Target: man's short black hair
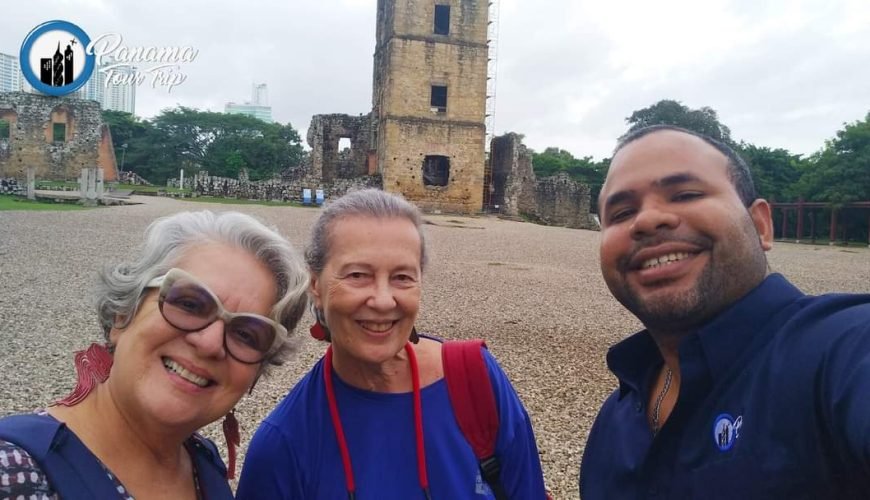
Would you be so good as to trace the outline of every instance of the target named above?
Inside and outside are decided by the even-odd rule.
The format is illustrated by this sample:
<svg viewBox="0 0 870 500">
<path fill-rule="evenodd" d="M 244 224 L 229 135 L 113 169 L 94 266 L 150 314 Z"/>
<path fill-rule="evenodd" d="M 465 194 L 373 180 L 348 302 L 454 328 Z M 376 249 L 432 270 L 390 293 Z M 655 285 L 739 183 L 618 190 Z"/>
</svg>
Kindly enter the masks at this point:
<svg viewBox="0 0 870 500">
<path fill-rule="evenodd" d="M 725 143 L 703 134 L 677 126 L 665 124 L 658 124 L 641 128 L 630 132 L 621 137 L 614 151 L 614 156 L 627 145 L 645 136 L 660 131 L 667 130 L 679 132 L 698 137 L 715 148 L 728 159 L 728 175 L 744 206 L 749 207 L 758 197 L 749 167 L 743 159 L 732 147 Z"/>
</svg>

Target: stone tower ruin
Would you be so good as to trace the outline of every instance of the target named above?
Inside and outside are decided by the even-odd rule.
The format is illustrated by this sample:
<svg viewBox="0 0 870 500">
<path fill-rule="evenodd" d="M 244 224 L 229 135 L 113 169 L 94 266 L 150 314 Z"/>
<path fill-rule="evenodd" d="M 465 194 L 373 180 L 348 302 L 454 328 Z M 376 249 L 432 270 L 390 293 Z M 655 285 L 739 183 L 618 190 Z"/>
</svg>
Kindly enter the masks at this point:
<svg viewBox="0 0 870 500">
<path fill-rule="evenodd" d="M 483 201 L 486 86 L 488 55 L 487 44 L 488 2 L 480 0 L 378 0 L 373 92 L 373 145 L 377 151 L 377 164 L 385 190 L 400 193 L 426 211 L 473 213 L 481 210 Z"/>
</svg>

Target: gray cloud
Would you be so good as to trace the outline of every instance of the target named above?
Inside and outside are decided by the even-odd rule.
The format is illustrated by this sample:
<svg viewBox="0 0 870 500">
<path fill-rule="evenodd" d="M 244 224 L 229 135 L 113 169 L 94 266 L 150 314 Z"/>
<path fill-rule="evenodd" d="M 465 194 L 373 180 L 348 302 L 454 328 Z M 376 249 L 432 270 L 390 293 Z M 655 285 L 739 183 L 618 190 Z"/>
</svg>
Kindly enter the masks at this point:
<svg viewBox="0 0 870 500">
<path fill-rule="evenodd" d="M 683 0 L 662 0 L 654 5 L 636 0 L 609 3 L 563 0 L 528 2 L 501 0 L 496 130 L 524 133 L 528 144 L 536 149 L 557 145 L 579 156 L 605 157 L 626 127 L 624 117 L 663 98 L 677 99 L 692 107 L 712 106 L 735 138 L 799 153 L 813 153 L 846 122 L 862 119 L 870 108 L 870 43 L 870 4 L 852 0 L 809 0 L 758 2 L 743 0 L 712 0 L 703 6 Z M 120 32 L 128 45 L 192 45 L 201 51 L 196 60 L 183 68 L 189 79 L 170 93 L 143 85 L 137 92 L 137 112 L 147 117 L 176 104 L 220 111 L 226 102 L 248 100 L 252 82 L 267 82 L 275 119 L 293 124 L 304 135 L 312 113 L 367 113 L 370 107 L 376 0 L 356 0 L 219 2 L 189 1 L 111 2 L 107 0 L 21 0 L 4 6 L 0 52 L 17 53 L 24 35 L 36 25 L 50 19 L 68 19 L 92 34 Z"/>
</svg>

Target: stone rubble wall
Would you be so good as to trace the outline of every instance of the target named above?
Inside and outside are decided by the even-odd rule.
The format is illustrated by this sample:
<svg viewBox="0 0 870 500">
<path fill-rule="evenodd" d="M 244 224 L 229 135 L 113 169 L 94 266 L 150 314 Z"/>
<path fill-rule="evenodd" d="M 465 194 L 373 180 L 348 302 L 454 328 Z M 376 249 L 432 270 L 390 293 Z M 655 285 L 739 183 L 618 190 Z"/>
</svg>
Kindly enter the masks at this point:
<svg viewBox="0 0 870 500">
<path fill-rule="evenodd" d="M 26 192 L 26 185 L 15 178 L 0 178 L 0 194 L 11 194 L 15 195 L 24 196 Z"/>
<path fill-rule="evenodd" d="M 289 179 L 279 177 L 267 180 L 255 181 L 241 181 L 237 179 L 213 176 L 204 173 L 195 176 L 191 181 L 191 187 L 198 196 L 207 196 L 246 199 L 303 202 L 303 189 L 312 189 L 312 199 L 317 189 L 322 189 L 327 200 L 341 196 L 350 190 L 368 188 L 377 188 L 382 189 L 382 181 L 379 175 L 364 176 L 348 179 L 335 179 L 330 183 L 326 183 L 312 176 Z"/>
<path fill-rule="evenodd" d="M 598 225 L 590 211 L 590 191 L 589 187 L 570 178 L 568 174 L 563 172 L 554 176 L 538 179 L 533 170 L 531 152 L 522 142 L 522 138 L 517 134 L 509 133 L 502 136 L 494 137 L 490 145 L 493 187 L 492 205 L 498 205 L 500 212 L 508 216 L 525 217 L 544 224 L 591 230 L 599 230 Z"/>
<path fill-rule="evenodd" d="M 0 176 L 14 176 L 22 174 L 28 168 L 34 168 L 36 176 L 41 179 L 58 180 L 77 179 L 83 168 L 102 168 L 105 173 L 105 181 L 114 181 L 117 177 L 117 168 L 109 127 L 103 122 L 99 102 L 68 97 L 55 97 L 19 92 L 1 92 L 0 97 L 0 119 L 9 121 L 10 138 L 0 139 Z M 65 124 L 65 140 L 54 141 L 53 126 L 56 122 Z"/>
</svg>

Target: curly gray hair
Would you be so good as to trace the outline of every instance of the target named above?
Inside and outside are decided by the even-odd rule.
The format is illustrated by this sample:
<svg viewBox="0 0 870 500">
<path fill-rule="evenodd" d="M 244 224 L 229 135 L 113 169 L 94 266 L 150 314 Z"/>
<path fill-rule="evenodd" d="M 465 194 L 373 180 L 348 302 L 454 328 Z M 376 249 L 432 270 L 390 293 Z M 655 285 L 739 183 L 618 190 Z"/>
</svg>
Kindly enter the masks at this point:
<svg viewBox="0 0 870 500">
<path fill-rule="evenodd" d="M 306 310 L 309 275 L 302 258 L 290 243 L 274 230 L 269 228 L 251 216 L 236 212 L 215 213 L 208 211 L 179 213 L 158 219 L 147 227 L 144 243 L 137 260 L 108 267 L 100 273 L 97 294 L 97 305 L 100 324 L 107 339 L 112 328 L 126 328 L 135 315 L 148 282 L 168 272 L 190 246 L 205 243 L 220 243 L 248 251 L 265 265 L 273 274 L 277 284 L 279 298 L 269 316 L 284 325 L 291 334 Z M 296 344 L 289 339 L 267 360 L 268 364 L 279 365 L 295 350 Z M 262 363 L 261 371 L 265 370 L 267 363 Z"/>
</svg>

